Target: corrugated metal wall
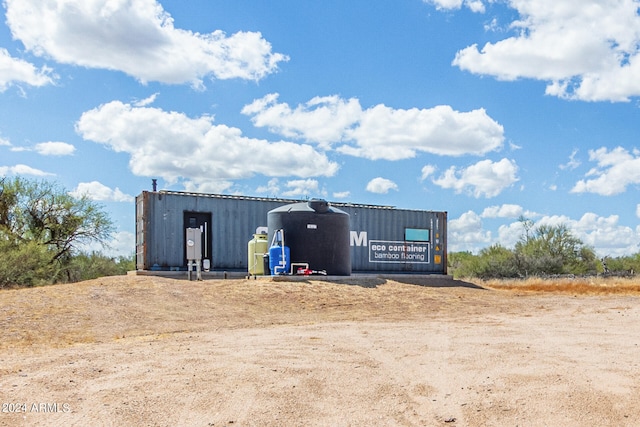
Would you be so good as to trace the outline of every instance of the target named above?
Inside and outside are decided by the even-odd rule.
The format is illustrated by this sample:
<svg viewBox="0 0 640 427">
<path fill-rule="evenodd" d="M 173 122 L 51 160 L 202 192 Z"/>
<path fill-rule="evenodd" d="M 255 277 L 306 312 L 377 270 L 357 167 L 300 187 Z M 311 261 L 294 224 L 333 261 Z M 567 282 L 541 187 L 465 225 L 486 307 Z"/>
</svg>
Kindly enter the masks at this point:
<svg viewBox="0 0 640 427">
<path fill-rule="evenodd" d="M 359 207 L 339 206 L 340 209 L 350 214 L 351 229 L 352 261 L 352 270 L 362 272 L 369 271 L 446 273 L 446 212 L 438 212 L 411 210 Z M 430 230 L 429 242 L 405 242 L 405 228 Z"/>
<path fill-rule="evenodd" d="M 184 259 L 185 236 L 184 231 L 184 212 L 211 213 L 211 250 L 212 269 L 242 270 L 247 268 L 247 244 L 258 226 L 266 226 L 266 212 L 285 203 L 281 201 L 274 201 L 267 199 L 252 199 L 248 198 L 216 196 L 201 194 L 166 192 L 143 192 L 137 199 L 138 212 L 143 212 L 144 220 L 137 221 L 137 253 L 144 253 L 138 260 L 137 269 L 148 270 L 155 266 L 165 269 L 185 266 Z M 139 232 L 140 227 L 144 228 L 144 233 Z"/>
<path fill-rule="evenodd" d="M 173 192 L 144 192 L 136 198 L 136 240 L 137 266 L 138 270 L 184 268 L 185 228 L 185 212 L 211 214 L 211 269 L 216 270 L 247 270 L 247 243 L 259 227 L 266 227 L 268 211 L 299 200 L 257 198 Z M 406 210 L 378 206 L 331 203 L 350 215 L 352 272 L 413 272 L 446 274 L 446 212 Z M 405 242 L 405 228 L 429 229 L 429 242 Z"/>
</svg>

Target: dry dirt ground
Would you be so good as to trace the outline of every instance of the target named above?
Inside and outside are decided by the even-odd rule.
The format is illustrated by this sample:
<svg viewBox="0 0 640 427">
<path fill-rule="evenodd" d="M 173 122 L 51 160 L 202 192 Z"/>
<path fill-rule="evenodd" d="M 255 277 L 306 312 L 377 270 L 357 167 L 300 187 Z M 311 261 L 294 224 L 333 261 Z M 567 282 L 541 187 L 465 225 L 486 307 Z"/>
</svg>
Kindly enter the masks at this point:
<svg viewBox="0 0 640 427">
<path fill-rule="evenodd" d="M 1 426 L 515 426 L 640 426 L 640 292 L 637 283 L 562 284 L 502 286 L 498 284 L 475 285 L 454 280 L 418 284 L 365 278 L 347 283 L 329 283 L 313 279 L 301 282 L 265 280 L 210 280 L 198 282 L 152 277 L 126 276 L 32 289 L 0 291 L 0 401 Z"/>
</svg>

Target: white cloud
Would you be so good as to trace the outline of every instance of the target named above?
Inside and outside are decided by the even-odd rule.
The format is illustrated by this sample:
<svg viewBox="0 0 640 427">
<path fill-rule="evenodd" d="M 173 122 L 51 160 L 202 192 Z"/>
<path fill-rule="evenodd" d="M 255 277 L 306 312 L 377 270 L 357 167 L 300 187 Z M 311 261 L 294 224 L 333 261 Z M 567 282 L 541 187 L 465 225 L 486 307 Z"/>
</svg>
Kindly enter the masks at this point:
<svg viewBox="0 0 640 427">
<path fill-rule="evenodd" d="M 477 252 L 481 249 L 491 244 L 492 237 L 491 232 L 483 229 L 482 219 L 473 211 L 464 212 L 458 219 L 451 219 L 448 224 L 448 250 L 452 252 L 466 251 Z"/>
<path fill-rule="evenodd" d="M 398 190 L 398 187 L 396 183 L 390 180 L 380 177 L 376 177 L 369 182 L 366 186 L 366 190 L 373 193 L 381 194 L 385 194 L 392 190 Z"/>
<path fill-rule="evenodd" d="M 233 182 L 228 180 L 218 179 L 213 178 L 209 179 L 197 179 L 193 180 L 187 179 L 181 182 L 184 187 L 184 191 L 188 192 L 203 193 L 216 193 L 231 192 L 231 187 L 233 186 Z"/>
<path fill-rule="evenodd" d="M 341 192 L 335 192 L 333 193 L 333 197 L 337 199 L 345 199 L 349 197 L 350 197 L 351 194 L 350 191 L 345 191 Z"/>
<path fill-rule="evenodd" d="M 364 111 L 356 98 L 345 100 L 337 96 L 317 97 L 302 105 L 292 108 L 287 103 L 277 103 L 279 94 L 270 94 L 244 107 L 242 113 L 250 116 L 255 126 L 266 127 L 271 131 L 290 138 L 297 138 L 320 145 L 324 149 L 340 144 L 336 150 L 344 154 L 371 159 L 399 160 L 415 157 L 418 152 L 456 156 L 468 154 L 479 155 L 502 148 L 504 139 L 504 129 L 482 109 L 465 112 L 454 111 L 450 106 L 438 106 L 428 109 L 395 109 L 379 104 Z"/>
<path fill-rule="evenodd" d="M 498 162 L 493 162 L 489 160 L 483 160 L 466 168 L 458 170 L 456 167 L 451 167 L 439 178 L 433 180 L 434 184 L 446 189 L 454 189 L 456 193 L 466 192 L 477 198 L 483 197 L 490 198 L 496 196 L 519 180 L 517 176 L 518 168 L 514 160 L 503 159 Z"/>
<path fill-rule="evenodd" d="M 511 141 L 509 143 L 509 148 L 513 151 L 519 150 L 522 149 L 522 146 L 520 146 Z"/>
<path fill-rule="evenodd" d="M 439 10 L 443 10 L 460 9 L 463 4 L 467 7 L 472 11 L 478 13 L 485 13 L 485 7 L 482 1 L 483 0 L 423 0 L 424 3 L 431 4 L 435 6 Z"/>
<path fill-rule="evenodd" d="M 322 195 L 322 191 L 320 190 L 318 181 L 313 179 L 307 179 L 305 180 L 292 180 L 287 182 L 286 187 L 290 189 L 282 193 L 284 197 L 296 197 L 314 195 Z"/>
<path fill-rule="evenodd" d="M 421 181 L 423 181 L 435 173 L 437 169 L 435 166 L 431 165 L 425 165 L 421 170 Z"/>
<path fill-rule="evenodd" d="M 103 250 L 104 255 L 115 257 L 120 256 L 132 256 L 135 252 L 135 235 L 132 233 L 124 231 L 120 231 L 113 234 L 110 242 L 108 242 L 108 247 Z"/>
<path fill-rule="evenodd" d="M 258 127 L 266 127 L 272 132 L 290 138 L 303 139 L 327 147 L 333 143 L 341 141 L 346 137 L 346 132 L 361 118 L 362 110 L 357 99 L 344 100 L 336 96 L 316 97 L 304 104 L 293 109 L 287 104 L 277 102 L 279 94 L 273 93 L 254 101 L 243 108 L 241 113 L 251 116 L 253 124 Z"/>
<path fill-rule="evenodd" d="M 4 92 L 9 86 L 22 83 L 37 87 L 54 84 L 56 77 L 49 68 L 45 67 L 38 69 L 32 64 L 21 59 L 13 58 L 6 49 L 0 47 L 0 92 Z"/>
<path fill-rule="evenodd" d="M 48 176 L 53 176 L 54 174 L 50 173 L 37 169 L 31 167 L 23 164 L 19 164 L 14 166 L 0 166 L 0 176 L 15 175 L 28 175 L 41 177 Z"/>
<path fill-rule="evenodd" d="M 472 12 L 479 13 L 483 13 L 485 12 L 485 8 L 484 3 L 480 0 L 465 0 L 465 4 Z"/>
<path fill-rule="evenodd" d="M 72 155 L 75 151 L 75 147 L 71 144 L 63 142 L 44 142 L 35 145 L 34 150 L 38 153 L 42 155 L 49 156 L 61 156 Z"/>
<path fill-rule="evenodd" d="M 134 107 L 145 107 L 154 103 L 159 93 L 155 93 L 144 99 L 133 102 Z"/>
<path fill-rule="evenodd" d="M 69 193 L 74 197 L 79 198 L 86 195 L 90 199 L 98 201 L 132 202 L 134 201 L 134 197 L 124 193 L 118 188 L 112 189 L 97 181 L 91 181 L 93 182 L 79 183 L 76 188 Z"/>
<path fill-rule="evenodd" d="M 185 114 L 147 107 L 135 107 L 118 101 L 114 101 L 83 113 L 76 125 L 76 130 L 84 139 L 101 143 L 117 152 L 124 152 L 130 155 L 129 165 L 132 172 L 138 176 L 161 177 L 170 184 L 181 181 L 188 191 L 220 192 L 232 185 L 231 180 L 247 178 L 259 174 L 270 177 L 289 176 L 304 178 L 319 176 L 332 176 L 338 169 L 338 165 L 308 145 L 298 144 L 283 141 L 275 142 L 244 137 L 241 130 L 223 125 L 214 125 L 212 116 L 189 118 Z M 270 161 L 255 161 L 256 158 Z"/>
<path fill-rule="evenodd" d="M 576 159 L 577 154 L 579 150 L 578 149 L 574 149 L 571 154 L 569 158 L 569 161 L 565 164 L 560 165 L 560 169 L 565 170 L 573 170 L 580 166 L 581 162 L 580 161 Z"/>
<path fill-rule="evenodd" d="M 0 146 L 6 146 L 10 147 L 11 145 L 10 141 L 1 137 L 0 138 Z"/>
<path fill-rule="evenodd" d="M 266 183 L 268 184 L 264 186 L 260 186 L 255 190 L 259 193 L 264 194 L 268 194 L 269 196 L 276 197 L 280 192 L 279 180 L 276 178 L 272 178 Z"/>
<path fill-rule="evenodd" d="M 639 219 L 640 217 L 640 205 L 639 203 L 636 207 L 636 215 Z"/>
<path fill-rule="evenodd" d="M 460 9 L 464 0 L 423 0 L 424 3 L 431 4 L 435 6 L 438 10 Z"/>
<path fill-rule="evenodd" d="M 453 65 L 476 74 L 490 75 L 502 80 L 529 78 L 549 82 L 545 93 L 563 98 L 593 101 L 626 101 L 630 97 L 640 95 L 640 81 L 637 77 L 640 72 L 640 17 L 637 12 L 639 3 L 634 0 L 508 0 L 507 5 L 519 13 L 519 18 L 510 24 L 514 35 L 494 43 L 486 43 L 481 49 L 475 44 L 461 50 L 456 54 Z M 442 6 L 461 2 L 438 0 L 431 0 Z"/>
<path fill-rule="evenodd" d="M 288 189 L 282 192 L 281 191 L 281 186 L 279 181 L 277 178 L 273 178 L 268 181 L 267 185 L 258 187 L 256 191 L 259 193 L 266 194 L 273 197 L 292 197 L 315 196 L 325 197 L 325 190 L 321 190 L 318 181 L 314 179 L 294 180 L 290 180 L 283 185 Z"/>
<path fill-rule="evenodd" d="M 501 225 L 498 229 L 498 243 L 504 247 L 509 248 L 514 248 L 516 244 L 521 238 L 525 232 L 524 227 L 522 223 L 518 221 L 519 222 L 513 222 L 505 225 Z"/>
<path fill-rule="evenodd" d="M 5 0 L 7 22 L 14 38 L 20 40 L 28 50 L 40 56 L 50 57 L 59 62 L 87 67 L 122 71 L 143 82 L 156 81 L 167 83 L 191 83 L 195 86 L 201 86 L 204 77 L 211 76 L 220 79 L 239 78 L 257 80 L 276 70 L 278 63 L 288 59 L 285 55 L 273 53 L 271 45 L 258 32 L 239 32 L 229 36 L 218 30 L 206 35 L 174 27 L 173 19 L 156 0 L 116 1 L 92 0 L 53 0 L 45 2 L 38 0 Z"/>
<path fill-rule="evenodd" d="M 47 142 L 39 143 L 34 146 L 30 147 L 26 147 L 12 146 L 8 143 L 7 145 L 11 147 L 10 150 L 13 152 L 29 152 L 34 151 L 41 155 L 46 156 L 63 156 L 72 155 L 76 149 L 74 145 L 63 142 L 59 142 L 49 141 Z"/>
<path fill-rule="evenodd" d="M 380 159 L 397 160 L 415 157 L 418 151 L 434 154 L 456 156 L 466 154 L 480 155 L 502 148 L 504 139 L 504 128 L 489 117 L 484 109 L 479 109 L 468 112 L 459 112 L 446 105 L 437 106 L 429 109 L 393 109 L 384 105 L 377 105 L 363 112 L 358 125 L 348 132 L 349 139 L 354 140 L 357 146 L 343 145 L 337 149 L 343 153 L 375 160 Z"/>
<path fill-rule="evenodd" d="M 110 241 L 107 242 L 106 246 L 94 241 L 78 245 L 79 250 L 86 253 L 97 252 L 109 257 L 117 257 L 121 256 L 128 257 L 132 257 L 135 253 L 135 237 L 133 233 L 125 231 L 118 231 L 112 235 Z"/>
<path fill-rule="evenodd" d="M 640 153 L 636 150 L 630 152 L 624 148 L 618 147 L 612 150 L 603 147 L 599 149 L 589 151 L 589 160 L 597 163 L 597 166 L 591 169 L 586 176 L 591 178 L 581 180 L 577 182 L 570 192 L 574 193 L 592 193 L 609 196 L 625 192 L 628 185 L 640 184 Z"/>
<path fill-rule="evenodd" d="M 521 206 L 513 204 L 505 204 L 498 206 L 492 206 L 485 208 L 480 217 L 487 218 L 518 218 L 525 214 L 524 208 Z"/>
</svg>

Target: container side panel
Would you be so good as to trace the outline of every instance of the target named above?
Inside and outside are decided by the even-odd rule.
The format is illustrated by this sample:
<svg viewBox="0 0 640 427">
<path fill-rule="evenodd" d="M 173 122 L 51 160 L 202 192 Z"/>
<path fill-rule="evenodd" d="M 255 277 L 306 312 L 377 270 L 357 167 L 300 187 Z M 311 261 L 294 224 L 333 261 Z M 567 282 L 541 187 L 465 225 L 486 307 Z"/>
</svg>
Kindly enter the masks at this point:
<svg viewBox="0 0 640 427">
<path fill-rule="evenodd" d="M 267 223 L 267 212 L 281 204 L 265 201 L 228 199 L 214 199 L 215 205 L 210 207 L 213 211 L 213 255 L 212 264 L 217 269 L 244 270 L 248 269 L 247 258 L 247 245 L 254 235 L 261 230 L 266 231 Z"/>
<path fill-rule="evenodd" d="M 392 209 L 380 209 L 361 207 L 340 207 L 351 216 L 351 243 L 353 271 L 362 272 L 406 272 L 429 273 L 443 273 L 443 242 L 445 238 L 443 231 L 444 219 L 441 212 L 419 211 Z M 410 234 L 428 236 L 428 240 L 420 241 L 413 240 L 406 241 L 406 229 L 415 230 Z"/>
<path fill-rule="evenodd" d="M 211 270 L 240 270 L 247 269 L 247 244 L 258 230 L 262 229 L 266 231 L 268 211 L 282 205 L 282 203 L 259 200 L 247 200 L 235 198 L 220 198 L 192 195 L 183 195 L 156 193 L 151 193 L 152 205 L 150 216 L 153 225 L 150 230 L 154 238 L 149 241 L 153 246 L 148 249 L 153 254 L 151 258 L 151 266 L 155 265 L 162 269 L 173 269 L 184 268 L 184 212 L 197 212 L 211 215 Z"/>
<path fill-rule="evenodd" d="M 211 215 L 211 270 L 244 270 L 248 269 L 247 254 L 247 244 L 256 232 L 267 232 L 268 212 L 287 204 L 284 200 L 279 200 L 203 195 L 184 193 L 143 192 L 140 206 L 138 196 L 136 207 L 137 264 L 147 268 L 184 269 L 184 212 L 198 212 Z M 352 272 L 409 272 L 446 274 L 446 212 L 404 210 L 380 207 L 339 205 L 339 209 L 349 214 L 350 242 L 350 253 Z M 406 228 L 414 230 L 409 233 L 410 239 L 406 238 Z"/>
<path fill-rule="evenodd" d="M 147 240 L 146 234 L 148 231 L 147 216 L 146 214 L 147 204 L 145 200 L 147 197 L 147 192 L 142 192 L 136 199 L 136 222 L 135 226 L 136 230 L 136 269 L 141 270 L 149 269 L 151 265 L 148 265 L 146 258 L 148 252 L 146 248 Z"/>
</svg>

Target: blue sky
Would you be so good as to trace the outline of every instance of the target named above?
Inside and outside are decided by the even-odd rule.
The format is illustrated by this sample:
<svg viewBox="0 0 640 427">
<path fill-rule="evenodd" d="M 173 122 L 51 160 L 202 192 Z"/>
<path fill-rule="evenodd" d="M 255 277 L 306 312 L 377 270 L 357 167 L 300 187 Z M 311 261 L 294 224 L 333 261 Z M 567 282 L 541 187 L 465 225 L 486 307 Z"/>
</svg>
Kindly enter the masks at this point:
<svg viewBox="0 0 640 427">
<path fill-rule="evenodd" d="M 449 251 L 477 251 L 496 242 L 511 248 L 521 235 L 521 215 L 541 224 L 566 224 L 602 257 L 639 253 L 640 115 L 640 1 L 628 0 L 335 0 L 316 1 L 185 0 L 4 0 L 0 40 L 0 175 L 55 180 L 75 195 L 86 194 L 104 205 L 118 227 L 109 254 L 132 254 L 134 243 L 134 198 L 157 177 L 160 189 L 293 198 L 321 197 L 333 201 L 389 205 L 405 208 L 449 212 Z"/>
</svg>

